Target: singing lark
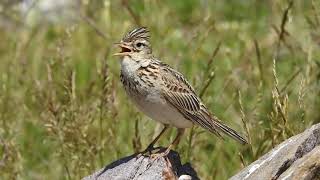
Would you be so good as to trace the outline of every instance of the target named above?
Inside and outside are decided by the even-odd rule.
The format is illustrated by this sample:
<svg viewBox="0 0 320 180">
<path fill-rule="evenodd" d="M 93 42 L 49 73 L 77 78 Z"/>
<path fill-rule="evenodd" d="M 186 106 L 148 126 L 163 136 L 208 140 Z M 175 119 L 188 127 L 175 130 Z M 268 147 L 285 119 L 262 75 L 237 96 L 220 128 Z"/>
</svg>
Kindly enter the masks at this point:
<svg viewBox="0 0 320 180">
<path fill-rule="evenodd" d="M 137 107 L 141 111 L 151 118 L 163 124 L 164 128 L 156 138 L 151 142 L 145 151 L 150 151 L 156 142 L 169 126 L 174 126 L 179 130 L 174 140 L 161 155 L 166 156 L 169 152 L 171 148 L 179 143 L 180 138 L 183 133 L 185 128 L 191 128 L 193 124 L 198 125 L 207 130 L 220 137 L 221 132 L 243 144 L 247 143 L 246 139 L 244 138 L 235 131 L 220 121 L 217 117 L 210 113 L 197 95 L 193 88 L 187 81 L 182 74 L 177 71 L 153 56 L 152 49 L 149 39 L 150 38 L 148 29 L 144 27 L 139 27 L 127 33 L 118 44 L 122 51 L 113 55 L 120 56 L 121 68 L 121 81 L 127 94 Z"/>
</svg>

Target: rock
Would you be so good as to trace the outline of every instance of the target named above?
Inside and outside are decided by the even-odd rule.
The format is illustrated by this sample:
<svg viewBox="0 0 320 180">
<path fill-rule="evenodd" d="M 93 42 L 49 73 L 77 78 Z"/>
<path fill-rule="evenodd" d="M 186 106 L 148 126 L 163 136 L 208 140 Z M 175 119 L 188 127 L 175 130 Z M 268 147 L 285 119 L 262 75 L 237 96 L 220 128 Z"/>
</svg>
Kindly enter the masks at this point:
<svg viewBox="0 0 320 180">
<path fill-rule="evenodd" d="M 302 133 L 292 137 L 277 146 L 269 152 L 242 170 L 237 174 L 229 179 L 234 180 L 255 180 L 274 179 L 272 180 L 281 179 L 291 180 L 300 179 L 308 180 L 315 179 L 320 179 L 320 124 L 317 124 L 306 130 Z"/>
<path fill-rule="evenodd" d="M 184 180 L 199 179 L 196 173 L 189 163 L 182 165 L 180 159 L 179 154 L 171 150 L 167 158 L 160 158 L 153 162 L 148 156 L 141 156 L 139 157 L 135 154 L 125 157 L 114 162 L 108 165 L 89 176 L 82 179 L 85 180 L 108 180 L 112 179 L 123 180 L 151 180 L 164 180 L 162 179 L 171 180 L 175 179 Z M 164 150 L 164 148 L 160 148 L 160 152 Z"/>
<path fill-rule="evenodd" d="M 279 179 L 288 179 L 297 180 L 302 179 L 307 180 L 320 179 L 320 146 L 315 147 L 312 151 L 301 158 L 299 159 L 294 163 L 284 172 L 279 177 Z"/>
</svg>

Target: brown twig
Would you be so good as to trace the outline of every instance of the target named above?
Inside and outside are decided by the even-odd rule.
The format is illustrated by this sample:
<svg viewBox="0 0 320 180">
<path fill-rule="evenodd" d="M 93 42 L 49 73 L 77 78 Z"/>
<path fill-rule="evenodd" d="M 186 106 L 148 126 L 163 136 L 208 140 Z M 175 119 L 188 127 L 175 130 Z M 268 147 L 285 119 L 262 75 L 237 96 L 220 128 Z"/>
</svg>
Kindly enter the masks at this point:
<svg viewBox="0 0 320 180">
<path fill-rule="evenodd" d="M 253 150 L 251 137 L 248 125 L 247 124 L 248 122 L 246 120 L 246 115 L 245 115 L 243 106 L 242 101 L 241 91 L 239 89 L 238 92 L 238 100 L 240 108 L 241 115 L 241 119 L 243 124 L 244 129 L 245 129 L 248 140 L 248 144 L 250 145 L 250 150 L 252 154 L 253 157 L 253 152 L 254 154 Z"/>
<path fill-rule="evenodd" d="M 199 96 L 200 96 L 201 99 L 202 97 L 211 83 L 213 79 L 215 76 L 214 71 L 212 71 L 209 75 L 208 79 L 206 80 L 204 86 L 200 92 Z"/>
<path fill-rule="evenodd" d="M 284 91 L 293 80 L 298 76 L 302 69 L 300 67 L 291 77 L 286 83 L 284 86 L 284 87 L 281 88 L 280 93 L 281 95 Z"/>
<path fill-rule="evenodd" d="M 271 28 L 275 31 L 278 36 L 280 36 L 281 33 L 279 29 L 275 24 L 271 24 Z M 290 36 L 290 33 L 285 29 L 283 29 L 283 34 L 287 36 Z"/>
<path fill-rule="evenodd" d="M 280 95 L 280 91 L 278 85 L 278 81 L 276 71 L 276 62 L 278 58 L 280 50 L 281 42 L 284 41 L 284 37 L 286 30 L 285 31 L 285 26 L 288 20 L 288 14 L 290 9 L 292 8 L 293 4 L 293 0 L 291 0 L 288 5 L 283 14 L 281 23 L 278 41 L 277 45 L 273 59 L 273 73 L 275 81 L 275 88 L 278 94 Z"/>
<path fill-rule="evenodd" d="M 99 36 L 106 40 L 107 40 L 111 39 L 105 35 L 98 27 L 94 22 L 92 19 L 81 13 L 80 14 L 81 19 L 82 19 L 91 27 L 92 27 Z"/>
<path fill-rule="evenodd" d="M 280 28 L 279 38 L 276 51 L 275 58 L 279 58 L 278 57 L 280 49 L 281 41 L 284 41 L 285 36 L 286 32 L 285 27 L 288 20 L 288 16 L 289 12 L 293 5 L 293 0 L 291 0 L 288 5 L 283 14 Z"/>
<path fill-rule="evenodd" d="M 140 16 L 135 13 L 130 6 L 128 0 L 122 0 L 122 5 L 126 8 L 130 15 L 134 20 L 136 24 L 136 25 L 141 26 Z"/>
<path fill-rule="evenodd" d="M 261 54 L 260 50 L 259 45 L 256 39 L 254 39 L 254 44 L 257 58 L 259 71 L 260 73 L 260 78 L 262 83 L 264 84 L 264 78 L 263 73 L 264 75 L 263 71 L 261 59 Z"/>
<path fill-rule="evenodd" d="M 286 47 L 291 51 L 289 52 L 294 52 L 293 48 L 294 49 L 288 42 L 287 42 L 285 38 L 282 38 L 284 39 L 278 40 L 278 44 L 276 45 L 280 46 L 279 43 L 281 41 L 285 46 Z M 281 33 L 278 27 L 276 25 L 272 24 L 271 26 L 274 31 L 275 31 L 278 36 L 279 38 Z M 285 29 L 283 29 L 283 37 L 288 36 L 292 37 L 290 33 Z"/>
<path fill-rule="evenodd" d="M 240 159 L 242 165 L 242 169 L 244 167 L 246 167 L 246 162 L 245 164 L 244 158 L 242 154 L 242 153 L 239 152 L 238 155 Z"/>
<path fill-rule="evenodd" d="M 314 13 L 315 19 L 317 26 L 319 26 L 320 24 L 320 18 L 318 13 L 317 12 L 316 6 L 314 0 L 312 0 L 311 3 L 311 7 Z"/>
<path fill-rule="evenodd" d="M 207 64 L 207 72 L 208 72 L 210 68 L 212 63 L 213 63 L 213 61 L 217 54 L 220 49 L 221 43 L 221 41 L 219 41 L 210 58 Z"/>
</svg>

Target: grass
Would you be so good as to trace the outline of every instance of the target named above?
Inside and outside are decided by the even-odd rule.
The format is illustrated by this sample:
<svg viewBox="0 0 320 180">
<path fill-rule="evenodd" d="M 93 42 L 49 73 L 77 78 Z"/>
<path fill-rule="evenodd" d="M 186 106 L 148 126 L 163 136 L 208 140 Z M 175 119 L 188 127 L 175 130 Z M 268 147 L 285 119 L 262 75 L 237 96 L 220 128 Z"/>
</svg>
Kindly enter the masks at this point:
<svg viewBox="0 0 320 180">
<path fill-rule="evenodd" d="M 162 60 L 181 71 L 189 80 L 210 110 L 232 127 L 248 137 L 250 145 L 242 146 L 227 138 L 223 141 L 198 127 L 187 130 L 178 150 L 184 162 L 190 161 L 202 179 L 226 179 L 264 154 L 281 142 L 320 121 L 320 39 L 320 5 L 318 1 L 309 1 L 295 0 L 291 7 L 289 1 L 260 1 L 256 0 L 242 1 L 198 1 L 194 0 L 180 1 L 152 1 L 124 0 L 118 1 L 85 1 L 77 8 L 81 13 L 74 21 L 62 23 L 38 23 L 31 20 L 24 20 L 14 7 L 3 9 L 0 16 L 9 17 L 12 24 L 1 27 L 0 58 L 0 173 L 3 179 L 79 179 L 115 160 L 141 150 L 148 144 L 160 128 L 156 123 L 137 111 L 125 94 L 119 79 L 119 59 L 110 55 L 118 51 L 112 44 L 120 40 L 124 33 L 136 26 L 143 25 L 150 28 L 154 54 Z M 165 146 L 172 140 L 176 132 L 172 130 L 163 137 L 158 144 Z"/>
</svg>

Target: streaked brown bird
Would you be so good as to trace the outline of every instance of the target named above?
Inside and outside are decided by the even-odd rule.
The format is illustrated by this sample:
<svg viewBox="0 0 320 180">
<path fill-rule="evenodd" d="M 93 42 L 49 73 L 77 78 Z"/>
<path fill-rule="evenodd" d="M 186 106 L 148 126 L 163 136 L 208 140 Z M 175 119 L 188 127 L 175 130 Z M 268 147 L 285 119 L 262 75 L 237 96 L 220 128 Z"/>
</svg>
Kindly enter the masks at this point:
<svg viewBox="0 0 320 180">
<path fill-rule="evenodd" d="M 118 44 L 122 51 L 113 55 L 120 56 L 121 68 L 121 81 L 127 94 L 137 107 L 141 111 L 151 118 L 163 124 L 164 128 L 160 133 L 149 145 L 145 151 L 151 152 L 155 143 L 159 140 L 160 136 L 171 126 L 178 128 L 178 132 L 174 140 L 163 153 L 158 153 L 159 156 L 166 156 L 169 152 L 171 148 L 179 143 L 180 138 L 183 133 L 185 128 L 191 128 L 193 124 L 198 125 L 218 136 L 221 137 L 221 132 L 243 144 L 247 143 L 246 139 L 244 138 L 235 131 L 223 123 L 207 109 L 195 92 L 191 85 L 187 81 L 182 74 L 177 71 L 153 56 L 152 49 L 149 39 L 150 38 L 148 29 L 144 27 L 139 27 L 127 33 Z"/>
</svg>

